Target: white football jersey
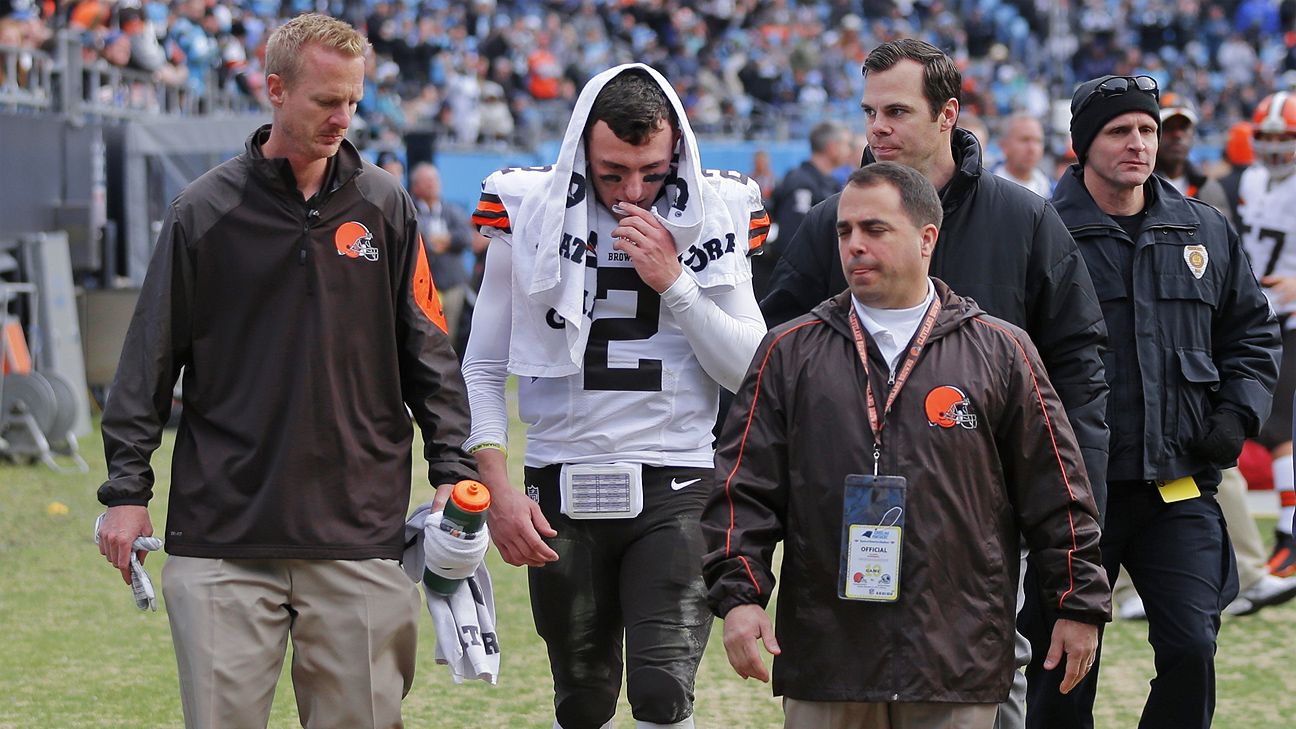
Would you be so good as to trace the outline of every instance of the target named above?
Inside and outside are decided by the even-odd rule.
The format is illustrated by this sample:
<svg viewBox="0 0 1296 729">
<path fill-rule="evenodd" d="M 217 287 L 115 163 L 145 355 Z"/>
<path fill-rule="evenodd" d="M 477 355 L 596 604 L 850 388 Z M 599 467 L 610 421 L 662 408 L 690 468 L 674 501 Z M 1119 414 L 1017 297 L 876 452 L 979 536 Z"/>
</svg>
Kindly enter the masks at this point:
<svg viewBox="0 0 1296 729">
<path fill-rule="evenodd" d="M 644 283 L 627 255 L 614 249 L 612 232 L 618 225 L 616 218 L 601 204 L 591 204 L 591 230 L 585 244 L 595 257 L 586 257 L 587 265 L 594 265 L 596 285 L 589 334 L 581 371 L 571 376 L 546 378 L 518 377 L 519 417 L 528 424 L 525 464 L 636 462 L 649 465 L 709 467 L 713 464 L 712 429 L 717 415 L 719 386 L 703 368 L 676 319 L 657 292 Z M 483 195 L 472 219 L 496 243 L 512 244 L 511 218 L 525 190 L 548 183 L 548 168 L 527 168 L 495 173 L 483 183 Z M 737 231 L 748 230 L 748 249 L 761 245 L 770 225 L 757 184 L 738 173 L 708 171 L 704 173 L 725 201 Z M 479 297 L 478 306 L 492 306 Z"/>
<path fill-rule="evenodd" d="M 1241 238 L 1255 275 L 1258 281 L 1269 275 L 1296 276 L 1296 174 L 1270 186 L 1269 174 L 1262 164 L 1251 166 L 1243 172 L 1239 185 L 1239 215 L 1242 221 Z M 1277 313 L 1290 313 L 1296 310 L 1296 302 L 1280 304 L 1267 287 L 1265 293 Z"/>
</svg>

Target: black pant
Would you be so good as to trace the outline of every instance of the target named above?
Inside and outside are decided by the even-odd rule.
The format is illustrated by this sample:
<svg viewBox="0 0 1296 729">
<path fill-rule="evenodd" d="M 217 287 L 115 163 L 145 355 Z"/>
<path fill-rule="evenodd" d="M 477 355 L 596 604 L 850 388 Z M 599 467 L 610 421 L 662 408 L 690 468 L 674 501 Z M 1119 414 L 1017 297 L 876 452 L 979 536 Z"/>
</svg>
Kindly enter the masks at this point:
<svg viewBox="0 0 1296 729">
<path fill-rule="evenodd" d="M 1148 620 L 1148 639 L 1153 648 L 1156 674 L 1138 729 L 1204 729 L 1210 727 L 1215 705 L 1214 657 L 1221 611 L 1238 593 L 1237 571 L 1223 516 L 1211 489 L 1198 498 L 1165 504 L 1153 483 L 1144 481 L 1109 482 L 1106 522 L 1101 541 L 1103 564 L 1113 585 L 1123 564 L 1144 602 Z M 1093 729 L 1092 713 L 1101 662 L 1097 659 L 1089 675 L 1067 696 L 1057 691 L 1066 661 L 1053 671 L 1031 675 L 1026 724 L 1032 729 Z"/>
<path fill-rule="evenodd" d="M 529 568 L 530 595 L 536 628 L 546 642 L 555 685 L 556 718 L 565 729 L 595 729 L 612 717 L 620 689 L 623 645 L 626 658 L 627 694 L 635 719 L 667 725 L 692 715 L 694 677 L 713 625 L 700 568 L 704 545 L 698 520 L 713 481 L 712 469 L 643 467 L 644 509 L 634 519 L 574 520 L 560 514 L 559 466 L 526 469 L 526 483 L 537 488 L 542 512 L 559 535 L 545 540 L 560 558 L 539 568 Z"/>
</svg>

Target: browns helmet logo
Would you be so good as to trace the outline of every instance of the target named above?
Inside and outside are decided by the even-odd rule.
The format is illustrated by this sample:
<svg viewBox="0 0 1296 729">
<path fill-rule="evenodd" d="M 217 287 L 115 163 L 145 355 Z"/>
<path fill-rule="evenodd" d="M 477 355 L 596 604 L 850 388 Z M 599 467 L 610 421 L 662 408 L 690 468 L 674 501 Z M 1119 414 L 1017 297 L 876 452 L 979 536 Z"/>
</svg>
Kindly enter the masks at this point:
<svg viewBox="0 0 1296 729">
<path fill-rule="evenodd" d="M 940 386 L 930 391 L 925 401 L 925 410 L 930 426 L 939 426 L 945 428 L 951 428 L 957 425 L 967 429 L 977 428 L 977 416 L 972 412 L 970 401 L 962 391 L 952 386 Z"/>
<path fill-rule="evenodd" d="M 352 258 L 362 257 L 370 261 L 378 261 L 379 251 L 372 243 L 372 235 L 366 226 L 358 222 L 345 222 L 337 231 L 335 235 L 335 243 L 338 254 Z"/>
</svg>

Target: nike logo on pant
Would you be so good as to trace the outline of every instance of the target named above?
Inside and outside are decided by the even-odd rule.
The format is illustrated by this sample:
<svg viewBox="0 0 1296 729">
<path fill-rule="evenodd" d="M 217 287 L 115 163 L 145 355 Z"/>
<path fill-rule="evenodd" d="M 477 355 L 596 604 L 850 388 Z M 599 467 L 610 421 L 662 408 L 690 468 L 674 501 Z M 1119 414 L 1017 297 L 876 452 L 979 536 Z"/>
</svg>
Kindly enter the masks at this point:
<svg viewBox="0 0 1296 729">
<path fill-rule="evenodd" d="M 671 489 L 677 491 L 700 481 L 702 479 L 697 478 L 679 483 L 676 479 L 672 478 L 670 485 Z"/>
</svg>

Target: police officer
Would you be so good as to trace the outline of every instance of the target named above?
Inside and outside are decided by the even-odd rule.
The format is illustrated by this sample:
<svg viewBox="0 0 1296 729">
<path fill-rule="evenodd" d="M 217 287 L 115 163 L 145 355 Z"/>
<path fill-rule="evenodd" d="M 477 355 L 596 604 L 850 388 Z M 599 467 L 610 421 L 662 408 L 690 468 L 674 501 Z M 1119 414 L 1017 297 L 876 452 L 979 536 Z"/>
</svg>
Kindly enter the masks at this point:
<svg viewBox="0 0 1296 729">
<path fill-rule="evenodd" d="M 1215 494 L 1222 468 L 1234 464 L 1246 437 L 1256 435 L 1270 408 L 1280 350 L 1278 325 L 1250 269 L 1236 234 L 1218 210 L 1184 195 L 1153 172 L 1160 140 L 1159 89 L 1151 77 L 1104 76 L 1081 85 L 1072 99 L 1071 135 L 1078 160 L 1061 178 L 1052 200 L 1083 254 L 1099 298 L 1109 333 L 1106 374 L 1111 389 L 1107 410 L 1110 433 L 1106 522 L 1101 544 L 1104 564 L 1112 581 L 1123 564 L 1145 601 L 1157 673 L 1139 727 L 1209 727 L 1215 704 L 1214 656 L 1221 609 L 1238 594 L 1236 568 Z M 1094 670 L 1072 694 L 1030 709 L 1051 727 L 1090 726 L 1098 673 Z"/>
</svg>

